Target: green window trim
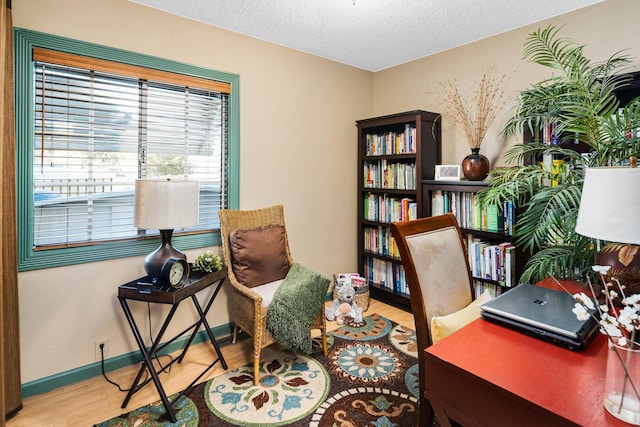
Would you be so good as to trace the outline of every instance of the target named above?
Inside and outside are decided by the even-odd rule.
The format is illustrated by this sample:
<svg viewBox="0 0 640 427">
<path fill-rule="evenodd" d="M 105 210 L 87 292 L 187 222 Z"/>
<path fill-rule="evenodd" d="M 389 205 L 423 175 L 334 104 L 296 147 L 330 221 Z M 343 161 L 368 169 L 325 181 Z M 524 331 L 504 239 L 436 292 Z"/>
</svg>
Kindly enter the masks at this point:
<svg viewBox="0 0 640 427">
<path fill-rule="evenodd" d="M 32 53 L 34 47 L 56 50 L 113 61 L 229 83 L 231 87 L 229 106 L 229 141 L 226 173 L 228 209 L 237 209 L 239 205 L 239 76 L 156 57 L 24 29 L 16 28 L 14 32 L 15 62 L 16 134 L 17 149 L 16 156 L 18 251 L 18 271 L 26 271 L 136 256 L 146 255 L 159 245 L 160 238 L 135 239 L 84 246 L 34 251 L 33 246 L 33 199 L 30 195 L 32 168 L 33 139 L 34 131 L 33 126 L 34 72 Z M 175 236 L 173 240 L 175 246 L 183 250 L 220 245 L 220 231 L 207 233 Z"/>
</svg>

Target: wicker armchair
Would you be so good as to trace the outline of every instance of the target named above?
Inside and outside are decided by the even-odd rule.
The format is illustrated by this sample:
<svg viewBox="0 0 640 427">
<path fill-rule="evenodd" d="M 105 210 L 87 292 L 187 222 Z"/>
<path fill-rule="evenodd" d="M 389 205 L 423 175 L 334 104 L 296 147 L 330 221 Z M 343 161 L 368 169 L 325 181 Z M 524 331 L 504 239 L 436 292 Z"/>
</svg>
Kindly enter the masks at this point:
<svg viewBox="0 0 640 427">
<path fill-rule="evenodd" d="M 228 210 L 224 209 L 219 211 L 221 236 L 222 242 L 224 262 L 228 267 L 228 275 L 229 281 L 233 287 L 233 313 L 234 327 L 232 343 L 236 342 L 237 330 L 243 330 L 254 338 L 254 381 L 257 386 L 259 379 L 259 366 L 261 350 L 274 343 L 276 341 L 266 327 L 267 307 L 263 306 L 263 296 L 239 282 L 234 274 L 232 266 L 232 258 L 229 240 L 230 234 L 235 230 L 266 226 L 276 224 L 284 226 L 284 214 L 282 204 L 270 207 L 254 210 Z M 322 307 L 312 325 L 312 329 L 320 329 L 324 355 L 327 355 L 326 321 L 324 315 L 324 307 Z M 287 239 L 285 241 L 286 255 L 291 266 L 293 262 Z"/>
</svg>

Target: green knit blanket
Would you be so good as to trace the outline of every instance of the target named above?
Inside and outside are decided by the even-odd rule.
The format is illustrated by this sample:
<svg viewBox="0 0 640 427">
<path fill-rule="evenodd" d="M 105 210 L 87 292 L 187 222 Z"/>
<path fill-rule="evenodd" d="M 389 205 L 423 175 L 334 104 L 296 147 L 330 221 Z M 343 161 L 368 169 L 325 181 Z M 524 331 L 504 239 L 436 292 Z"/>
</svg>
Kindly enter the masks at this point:
<svg viewBox="0 0 640 427">
<path fill-rule="evenodd" d="M 313 323 L 323 305 L 330 281 L 329 279 L 294 262 L 283 281 L 276 291 L 267 311 L 267 327 L 278 343 L 294 353 L 310 354 L 312 350 L 312 344 L 310 331 Z"/>
</svg>

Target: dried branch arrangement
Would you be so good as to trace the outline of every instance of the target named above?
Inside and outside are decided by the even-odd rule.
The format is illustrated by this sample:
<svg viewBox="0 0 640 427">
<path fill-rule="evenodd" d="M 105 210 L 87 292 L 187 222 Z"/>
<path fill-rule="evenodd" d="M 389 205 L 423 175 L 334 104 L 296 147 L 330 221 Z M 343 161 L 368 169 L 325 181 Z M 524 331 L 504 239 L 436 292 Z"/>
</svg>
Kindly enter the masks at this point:
<svg viewBox="0 0 640 427">
<path fill-rule="evenodd" d="M 496 117 L 498 110 L 504 106 L 504 96 L 508 80 L 507 75 L 495 76 L 493 70 L 489 69 L 484 72 L 482 78 L 470 99 L 465 99 L 460 93 L 458 84 L 455 79 L 445 83 L 440 84 L 443 90 L 442 99 L 445 111 L 449 114 L 456 125 L 460 125 L 471 148 L 480 148 L 487 131 Z"/>
</svg>

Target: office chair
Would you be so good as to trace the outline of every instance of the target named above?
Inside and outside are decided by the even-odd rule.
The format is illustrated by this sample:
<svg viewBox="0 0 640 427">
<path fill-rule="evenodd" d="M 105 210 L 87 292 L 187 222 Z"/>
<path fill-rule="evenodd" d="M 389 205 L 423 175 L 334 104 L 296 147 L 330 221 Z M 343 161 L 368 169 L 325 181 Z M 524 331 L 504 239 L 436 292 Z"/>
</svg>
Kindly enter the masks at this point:
<svg viewBox="0 0 640 427">
<path fill-rule="evenodd" d="M 434 416 L 432 407 L 425 395 L 424 375 L 428 375 L 424 368 L 424 349 L 432 344 L 434 340 L 430 326 L 433 318 L 453 314 L 469 306 L 474 299 L 474 289 L 465 244 L 455 216 L 448 214 L 409 221 L 392 223 L 391 231 L 399 249 L 410 292 L 411 307 L 414 317 L 417 340 L 420 378 L 419 382 L 420 400 L 420 426 L 430 426 Z"/>
</svg>

